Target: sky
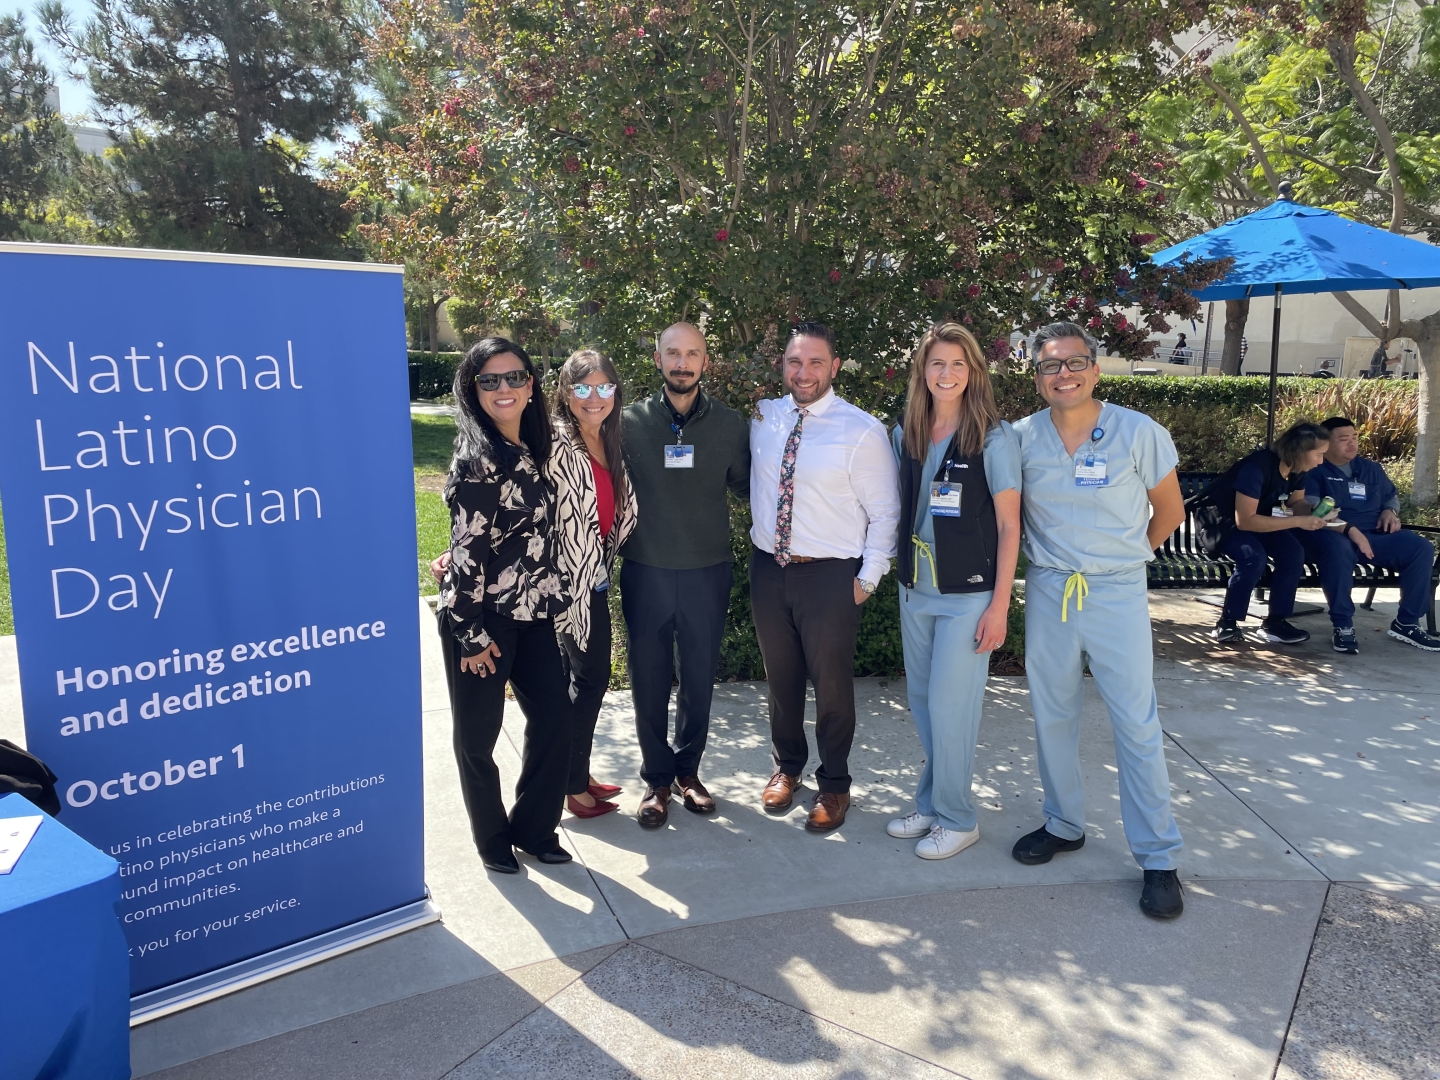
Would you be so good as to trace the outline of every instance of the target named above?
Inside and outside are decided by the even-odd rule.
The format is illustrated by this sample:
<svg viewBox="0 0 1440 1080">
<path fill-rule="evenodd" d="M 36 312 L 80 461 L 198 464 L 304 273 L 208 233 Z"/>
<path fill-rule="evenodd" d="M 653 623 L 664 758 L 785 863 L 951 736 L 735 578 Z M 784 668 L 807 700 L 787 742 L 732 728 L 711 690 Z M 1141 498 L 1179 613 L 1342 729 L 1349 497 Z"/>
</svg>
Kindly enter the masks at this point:
<svg viewBox="0 0 1440 1080">
<path fill-rule="evenodd" d="M 26 26 L 37 47 L 37 51 L 56 76 L 60 97 L 60 109 L 63 114 L 72 115 L 87 112 L 91 99 L 88 89 L 83 83 L 70 80 L 62 76 L 63 65 L 59 57 L 40 34 L 38 20 L 34 14 L 35 0 L 0 0 L 0 16 L 18 13 L 24 16 Z M 65 5 L 79 23 L 84 21 L 90 5 L 69 0 Z"/>
</svg>

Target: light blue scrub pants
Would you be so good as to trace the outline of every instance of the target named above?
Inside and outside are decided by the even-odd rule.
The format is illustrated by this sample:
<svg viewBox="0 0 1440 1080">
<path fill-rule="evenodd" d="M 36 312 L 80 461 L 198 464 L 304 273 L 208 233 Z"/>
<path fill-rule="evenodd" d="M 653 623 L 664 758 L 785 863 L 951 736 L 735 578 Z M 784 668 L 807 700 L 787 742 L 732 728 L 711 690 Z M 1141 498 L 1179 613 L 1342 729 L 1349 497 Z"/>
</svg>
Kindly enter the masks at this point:
<svg viewBox="0 0 1440 1080">
<path fill-rule="evenodd" d="M 899 605 L 909 705 L 926 758 L 914 799 L 918 813 L 935 817 L 944 828 L 965 832 L 976 828 L 976 812 L 971 794 L 973 765 L 990 653 L 975 653 L 975 636 L 980 618 L 993 599 L 993 592 L 942 595 L 901 587 Z"/>
<path fill-rule="evenodd" d="M 1113 728 L 1123 827 L 1132 853 L 1143 870 L 1175 870 L 1182 840 L 1171 810 L 1169 781 L 1153 680 L 1153 656 L 1144 564 L 1117 573 L 1086 575 L 1089 592 L 1080 603 L 1072 594 L 1062 623 L 1062 601 L 1069 572 L 1033 565 L 1027 569 L 1025 602 L 1026 656 L 1048 832 L 1067 840 L 1078 839 L 1084 832 L 1085 813 L 1079 741 L 1084 698 L 1084 666 L 1087 658 L 1097 688 L 1107 707 Z"/>
</svg>

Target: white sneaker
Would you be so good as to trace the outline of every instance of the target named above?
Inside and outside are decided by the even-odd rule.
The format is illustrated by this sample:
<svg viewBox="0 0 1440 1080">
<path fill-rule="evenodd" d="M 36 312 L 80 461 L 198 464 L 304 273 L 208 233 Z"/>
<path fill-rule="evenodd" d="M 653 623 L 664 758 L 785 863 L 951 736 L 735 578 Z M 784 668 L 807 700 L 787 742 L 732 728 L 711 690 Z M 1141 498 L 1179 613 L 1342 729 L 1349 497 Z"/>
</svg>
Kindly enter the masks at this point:
<svg viewBox="0 0 1440 1080">
<path fill-rule="evenodd" d="M 938 819 L 932 815 L 925 815 L 918 812 L 913 812 L 901 818 L 891 820 L 888 824 L 886 830 L 891 837 L 902 839 L 913 839 L 925 836 L 935 825 Z"/>
<path fill-rule="evenodd" d="M 938 860 L 951 857 L 976 843 L 979 838 L 978 826 L 967 832 L 952 830 L 936 824 L 916 846 L 916 854 L 923 859 Z"/>
</svg>

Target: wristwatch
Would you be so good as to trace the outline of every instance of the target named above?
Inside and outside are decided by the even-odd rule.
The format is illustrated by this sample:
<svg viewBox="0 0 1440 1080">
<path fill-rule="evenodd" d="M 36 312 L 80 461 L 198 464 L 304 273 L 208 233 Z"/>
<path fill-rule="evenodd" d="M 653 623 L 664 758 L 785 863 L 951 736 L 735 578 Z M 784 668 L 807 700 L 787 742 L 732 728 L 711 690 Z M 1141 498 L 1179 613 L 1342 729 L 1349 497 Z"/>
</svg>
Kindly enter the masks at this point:
<svg viewBox="0 0 1440 1080">
<path fill-rule="evenodd" d="M 863 579 L 858 579 L 860 587 L 866 595 L 873 595 L 877 587 L 877 583 L 868 581 Z"/>
</svg>

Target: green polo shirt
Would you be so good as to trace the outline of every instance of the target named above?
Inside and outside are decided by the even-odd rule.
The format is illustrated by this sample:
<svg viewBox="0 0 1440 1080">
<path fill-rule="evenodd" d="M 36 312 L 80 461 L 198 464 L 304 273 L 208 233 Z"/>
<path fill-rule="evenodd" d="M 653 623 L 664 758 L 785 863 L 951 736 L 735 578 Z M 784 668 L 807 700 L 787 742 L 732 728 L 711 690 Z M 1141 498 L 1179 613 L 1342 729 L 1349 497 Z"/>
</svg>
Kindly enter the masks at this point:
<svg viewBox="0 0 1440 1080">
<path fill-rule="evenodd" d="M 728 489 L 742 499 L 748 498 L 750 463 L 748 425 L 741 414 L 700 391 L 695 407 L 678 434 L 672 426 L 675 419 L 662 390 L 625 408 L 622 414 L 623 455 L 639 508 L 637 526 L 620 552 L 621 558 L 665 569 L 696 569 L 731 561 Z M 691 468 L 665 468 L 665 447 L 678 442 L 694 447 Z"/>
</svg>

